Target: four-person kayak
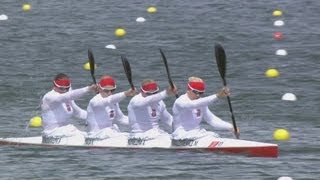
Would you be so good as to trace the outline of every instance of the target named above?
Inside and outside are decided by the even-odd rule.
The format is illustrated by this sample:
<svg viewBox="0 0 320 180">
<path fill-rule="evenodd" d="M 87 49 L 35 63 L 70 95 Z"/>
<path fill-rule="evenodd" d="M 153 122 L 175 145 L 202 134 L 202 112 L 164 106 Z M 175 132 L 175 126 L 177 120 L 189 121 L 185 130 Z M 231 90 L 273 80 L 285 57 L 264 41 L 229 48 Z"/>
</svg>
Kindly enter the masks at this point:
<svg viewBox="0 0 320 180">
<path fill-rule="evenodd" d="M 169 140 L 160 138 L 154 139 L 132 139 L 122 136 L 112 138 L 102 139 L 96 139 L 72 138 L 58 138 L 44 139 L 40 135 L 35 137 L 29 137 L 7 138 L 0 138 L 0 145 L 7 145 L 20 146 L 24 145 L 39 146 L 76 147 L 80 147 L 111 148 L 129 148 L 135 149 L 144 148 L 149 149 L 153 148 L 173 150 L 185 150 L 208 151 L 228 153 L 235 154 L 242 154 L 251 157 L 271 157 L 275 158 L 278 157 L 278 144 L 265 143 L 253 141 L 235 139 L 225 138 L 205 137 L 197 139 Z"/>
</svg>

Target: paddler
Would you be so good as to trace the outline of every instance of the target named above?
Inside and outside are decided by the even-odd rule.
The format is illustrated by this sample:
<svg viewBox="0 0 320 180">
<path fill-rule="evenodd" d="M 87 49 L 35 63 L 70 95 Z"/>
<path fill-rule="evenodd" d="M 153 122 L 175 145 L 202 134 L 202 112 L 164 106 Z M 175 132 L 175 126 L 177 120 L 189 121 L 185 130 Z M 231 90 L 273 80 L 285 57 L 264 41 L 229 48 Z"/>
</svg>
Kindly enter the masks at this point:
<svg viewBox="0 0 320 180">
<path fill-rule="evenodd" d="M 174 140 L 191 139 L 195 139 L 207 136 L 218 137 L 220 136 L 214 132 L 205 130 L 199 126 L 203 118 L 210 126 L 220 129 L 224 129 L 232 131 L 234 127 L 229 123 L 224 121 L 215 115 L 209 110 L 208 106 L 218 99 L 224 97 L 228 96 L 230 93 L 227 87 L 222 88 L 219 92 L 205 97 L 201 97 L 204 92 L 206 87 L 205 82 L 201 78 L 197 77 L 189 77 L 187 87 L 186 93 L 182 95 L 177 99 L 175 101 L 172 109 L 173 113 L 174 127 L 175 131 L 173 132 L 172 136 Z"/>
<path fill-rule="evenodd" d="M 97 139 L 102 140 L 108 138 L 117 137 L 115 136 L 125 135 L 125 133 L 121 133 L 116 123 L 116 122 L 125 125 L 129 125 L 129 121 L 127 116 L 123 114 L 123 113 L 119 106 L 119 102 L 123 100 L 127 97 L 136 95 L 136 90 L 129 89 L 129 90 L 113 94 L 116 89 L 116 84 L 114 78 L 109 75 L 103 75 L 100 79 L 98 86 L 98 90 L 99 94 L 98 94 L 91 99 L 87 108 L 88 115 L 87 120 L 89 131 L 86 139 Z"/>
<path fill-rule="evenodd" d="M 131 99 L 128 105 L 128 112 L 129 120 L 132 130 L 130 136 L 131 139 L 141 139 L 146 140 L 155 139 L 159 137 L 167 139 L 171 142 L 171 135 L 170 135 L 159 127 L 159 122 L 163 123 L 165 129 L 169 129 L 171 132 L 173 118 L 171 114 L 167 111 L 166 106 L 163 100 L 170 95 L 172 96 L 177 94 L 177 89 L 175 85 L 174 88 L 169 87 L 166 89 L 161 91 L 156 81 L 152 79 L 146 79 L 142 81 L 140 88 L 140 93 Z"/>
<path fill-rule="evenodd" d="M 61 140 L 56 141 L 57 139 L 65 137 L 70 137 L 77 136 L 78 139 L 84 139 L 85 132 L 80 131 L 75 126 L 71 124 L 71 119 L 73 116 L 84 120 L 87 118 L 87 112 L 79 107 L 79 106 L 73 101 L 82 97 L 91 91 L 96 93 L 97 85 L 92 85 L 77 89 L 71 90 L 71 80 L 66 74 L 60 73 L 54 77 L 53 84 L 53 89 L 45 94 L 42 99 L 41 108 L 42 110 L 43 130 L 42 134 L 43 138 L 43 143 L 57 143 Z"/>
</svg>

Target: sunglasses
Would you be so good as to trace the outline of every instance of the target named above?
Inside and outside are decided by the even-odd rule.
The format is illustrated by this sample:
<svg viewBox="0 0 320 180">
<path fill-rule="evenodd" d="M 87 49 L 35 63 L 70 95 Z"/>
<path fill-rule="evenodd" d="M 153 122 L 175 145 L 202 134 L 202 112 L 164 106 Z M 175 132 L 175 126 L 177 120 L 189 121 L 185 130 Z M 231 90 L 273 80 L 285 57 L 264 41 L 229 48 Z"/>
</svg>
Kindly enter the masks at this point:
<svg viewBox="0 0 320 180">
<path fill-rule="evenodd" d="M 158 91 L 154 91 L 156 92 L 145 92 L 146 95 L 153 95 L 158 93 Z"/>
<path fill-rule="evenodd" d="M 192 90 L 193 93 L 197 95 L 201 95 L 205 92 L 201 92 L 196 90 Z"/>
<path fill-rule="evenodd" d="M 103 91 L 106 93 L 110 93 L 111 92 L 112 93 L 116 90 L 114 89 L 110 90 L 104 89 Z"/>
<path fill-rule="evenodd" d="M 63 87 L 59 87 L 57 88 L 61 91 L 69 91 L 70 87 L 65 88 Z"/>
</svg>

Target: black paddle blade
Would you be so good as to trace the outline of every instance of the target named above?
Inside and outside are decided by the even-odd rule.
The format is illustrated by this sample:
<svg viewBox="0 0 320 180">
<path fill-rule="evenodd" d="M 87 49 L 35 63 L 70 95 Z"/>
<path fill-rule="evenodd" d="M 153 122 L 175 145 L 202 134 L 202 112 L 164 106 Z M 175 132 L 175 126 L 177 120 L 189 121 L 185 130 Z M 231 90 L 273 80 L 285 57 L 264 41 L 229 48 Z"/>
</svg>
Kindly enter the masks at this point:
<svg viewBox="0 0 320 180">
<path fill-rule="evenodd" d="M 220 44 L 215 44 L 215 53 L 216 61 L 219 71 L 221 77 L 223 81 L 224 86 L 226 86 L 225 73 L 226 75 L 226 56 L 225 52 L 223 48 Z"/>
<path fill-rule="evenodd" d="M 91 50 L 92 49 L 88 49 L 88 56 L 90 68 L 90 71 L 94 84 L 96 84 L 96 80 L 94 74 L 95 66 L 95 62 L 93 54 Z"/>
<path fill-rule="evenodd" d="M 170 73 L 168 66 L 167 60 L 162 50 L 160 49 L 159 49 L 164 63 L 165 65 L 166 70 L 170 86 L 173 88 L 173 84 Z"/>
<path fill-rule="evenodd" d="M 162 50 L 160 49 L 162 48 L 159 49 L 164 63 L 165 65 L 166 70 L 168 78 L 169 83 L 172 89 L 174 88 L 174 87 L 171 77 L 168 65 L 167 60 Z M 175 95 L 177 99 L 179 96 L 178 94 Z"/>
<path fill-rule="evenodd" d="M 127 78 L 130 85 L 133 90 L 134 90 L 134 88 L 132 80 L 131 67 L 126 57 L 122 56 L 121 56 L 123 67 Z"/>
</svg>

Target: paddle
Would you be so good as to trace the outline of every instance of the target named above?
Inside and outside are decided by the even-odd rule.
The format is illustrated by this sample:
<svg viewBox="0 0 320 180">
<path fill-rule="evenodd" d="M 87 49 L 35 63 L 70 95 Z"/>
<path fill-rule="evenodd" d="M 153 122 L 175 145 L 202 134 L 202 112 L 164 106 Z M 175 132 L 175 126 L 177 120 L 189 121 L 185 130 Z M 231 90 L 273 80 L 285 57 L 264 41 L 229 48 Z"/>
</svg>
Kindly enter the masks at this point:
<svg viewBox="0 0 320 180">
<path fill-rule="evenodd" d="M 96 84 L 96 79 L 94 75 L 95 66 L 95 62 L 92 51 L 90 50 L 92 49 L 88 49 L 88 56 L 90 68 L 90 71 L 94 84 Z"/>
<path fill-rule="evenodd" d="M 215 53 L 216 61 L 219 71 L 220 75 L 222 79 L 224 87 L 225 86 L 227 86 L 227 83 L 225 78 L 226 70 L 226 56 L 225 52 L 223 48 L 220 44 L 215 44 Z M 231 114 L 233 124 L 234 132 L 235 135 L 238 140 L 240 135 L 240 134 L 238 131 L 235 120 L 232 107 L 231 105 L 231 101 L 229 96 L 227 96 L 228 103 Z"/>
<path fill-rule="evenodd" d="M 160 50 L 161 55 L 164 62 L 168 78 L 169 83 L 172 89 L 174 88 L 174 86 L 171 78 L 170 73 L 168 66 L 167 60 L 162 50 L 161 51 L 161 47 L 159 50 Z M 178 94 L 175 95 L 177 99 L 179 96 Z"/>
<path fill-rule="evenodd" d="M 121 56 L 122 62 L 126 76 L 131 87 L 133 91 L 134 90 L 134 86 L 132 80 L 131 68 L 129 63 L 126 57 L 125 56 Z"/>
</svg>

